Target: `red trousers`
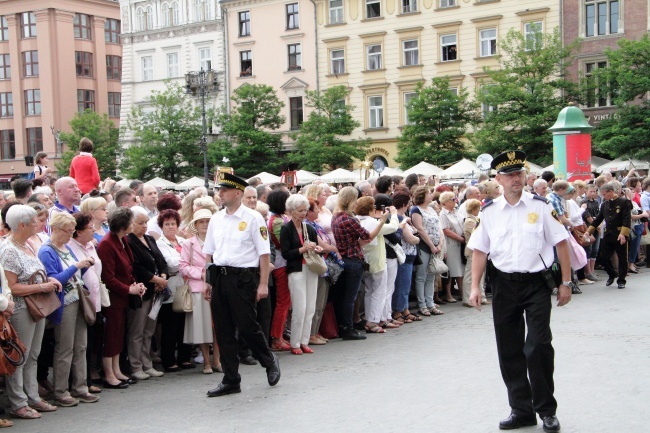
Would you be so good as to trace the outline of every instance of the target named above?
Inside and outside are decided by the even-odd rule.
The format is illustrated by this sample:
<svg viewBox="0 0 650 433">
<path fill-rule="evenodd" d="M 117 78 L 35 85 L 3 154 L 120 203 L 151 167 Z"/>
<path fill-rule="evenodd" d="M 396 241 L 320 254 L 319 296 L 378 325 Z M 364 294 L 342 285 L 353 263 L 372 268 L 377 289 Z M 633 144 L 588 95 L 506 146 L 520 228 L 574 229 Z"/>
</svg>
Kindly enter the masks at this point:
<svg viewBox="0 0 650 433">
<path fill-rule="evenodd" d="M 270 331 L 271 338 L 282 338 L 285 323 L 287 319 L 289 309 L 291 306 L 291 299 L 288 284 L 288 277 L 286 271 L 286 267 L 282 267 L 272 271 L 276 288 L 276 303 Z"/>
</svg>

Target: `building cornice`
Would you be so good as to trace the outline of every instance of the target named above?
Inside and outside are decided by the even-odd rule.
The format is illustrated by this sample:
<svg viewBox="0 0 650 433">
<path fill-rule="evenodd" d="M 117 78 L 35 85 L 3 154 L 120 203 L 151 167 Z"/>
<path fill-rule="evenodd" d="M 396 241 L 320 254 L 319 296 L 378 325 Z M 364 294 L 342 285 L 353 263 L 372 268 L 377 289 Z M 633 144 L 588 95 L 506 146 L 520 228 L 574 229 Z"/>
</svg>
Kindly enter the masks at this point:
<svg viewBox="0 0 650 433">
<path fill-rule="evenodd" d="M 199 23 L 195 23 L 179 26 L 143 32 L 131 33 L 126 33 L 122 35 L 122 41 L 124 45 L 149 41 L 154 40 L 160 40 L 173 38 L 195 34 L 211 32 L 219 32 L 223 30 L 223 20 L 213 20 Z"/>
<path fill-rule="evenodd" d="M 543 8 L 528 9 L 514 13 L 518 16 L 523 16 L 540 13 L 545 13 L 550 11 L 550 7 L 541 7 Z"/>
<path fill-rule="evenodd" d="M 448 22 L 444 23 L 434 24 L 431 26 L 435 29 L 448 27 L 455 26 L 459 26 L 462 24 L 462 20 L 459 20 L 457 21 Z"/>
<path fill-rule="evenodd" d="M 480 17 L 471 19 L 470 21 L 473 23 L 483 22 L 488 21 L 498 20 L 504 17 L 502 16 L 504 15 L 492 15 L 490 16 Z"/>
</svg>

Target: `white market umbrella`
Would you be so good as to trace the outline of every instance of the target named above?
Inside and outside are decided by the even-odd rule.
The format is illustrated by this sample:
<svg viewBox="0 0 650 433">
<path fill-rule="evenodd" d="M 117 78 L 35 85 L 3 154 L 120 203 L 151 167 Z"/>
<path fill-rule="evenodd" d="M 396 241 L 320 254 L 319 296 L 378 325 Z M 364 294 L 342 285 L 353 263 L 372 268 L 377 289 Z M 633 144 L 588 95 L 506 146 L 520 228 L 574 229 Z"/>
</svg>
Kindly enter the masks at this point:
<svg viewBox="0 0 650 433">
<path fill-rule="evenodd" d="M 538 165 L 530 162 L 528 162 L 529 168 L 529 172 L 538 176 L 540 176 L 545 169 Z"/>
<path fill-rule="evenodd" d="M 176 187 L 176 183 L 157 177 L 154 178 L 144 183 L 147 185 L 152 185 L 156 187 L 156 188 L 167 189 L 171 189 Z"/>
<path fill-rule="evenodd" d="M 195 176 L 185 181 L 178 184 L 177 184 L 175 188 L 181 190 L 191 189 L 202 186 L 205 184 L 204 179 Z M 209 181 L 209 187 L 213 187 L 214 185 L 213 181 Z"/>
<path fill-rule="evenodd" d="M 422 161 L 416 165 L 400 173 L 400 175 L 405 177 L 411 174 L 421 174 L 427 177 L 433 175 L 438 175 L 444 170 L 432 164 Z"/>
<path fill-rule="evenodd" d="M 476 163 L 467 159 L 462 159 L 448 168 L 439 173 L 438 176 L 442 179 L 470 179 L 481 173 Z"/>
<path fill-rule="evenodd" d="M 122 187 L 128 187 L 133 180 L 127 179 L 126 178 L 121 180 L 117 182 L 116 183 L 116 184 L 121 186 Z"/>
<path fill-rule="evenodd" d="M 297 183 L 299 185 L 303 185 L 311 183 L 315 180 L 319 179 L 321 178 L 317 175 L 311 172 L 304 170 L 298 170 L 296 171 Z"/>
<path fill-rule="evenodd" d="M 650 169 L 650 164 L 648 161 L 644 161 L 635 159 L 629 159 L 617 158 L 596 168 L 596 171 L 600 173 L 607 172 L 617 172 L 631 169 L 632 168 L 646 170 Z"/>
<path fill-rule="evenodd" d="M 270 184 L 277 183 L 281 181 L 281 177 L 271 174 L 267 172 L 261 172 L 252 177 L 248 179 L 248 181 L 254 177 L 256 177 L 260 178 L 263 184 Z"/>
<path fill-rule="evenodd" d="M 381 173 L 381 176 L 393 176 L 398 175 L 403 176 L 402 171 L 396 168 L 386 167 Z M 363 179 L 365 174 L 365 169 L 356 169 L 351 172 L 355 175 L 356 180 L 358 181 Z M 380 176 L 380 173 L 372 169 L 368 170 L 369 178 L 376 178 Z"/>
<path fill-rule="evenodd" d="M 340 168 L 321 176 L 322 180 L 329 183 L 334 182 L 340 183 L 341 182 L 355 182 L 359 180 L 359 176 L 358 178 L 353 172 Z"/>
</svg>

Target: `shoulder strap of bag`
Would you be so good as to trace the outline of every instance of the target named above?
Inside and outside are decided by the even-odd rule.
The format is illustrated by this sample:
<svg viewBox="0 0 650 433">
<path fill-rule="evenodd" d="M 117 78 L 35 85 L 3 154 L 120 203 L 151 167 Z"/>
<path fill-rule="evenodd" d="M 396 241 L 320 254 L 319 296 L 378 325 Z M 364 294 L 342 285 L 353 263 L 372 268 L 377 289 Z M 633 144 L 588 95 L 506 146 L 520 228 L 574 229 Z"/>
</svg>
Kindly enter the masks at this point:
<svg viewBox="0 0 650 433">
<path fill-rule="evenodd" d="M 303 245 L 308 242 L 310 242 L 308 232 L 307 226 L 305 222 L 302 223 L 303 233 Z"/>
<path fill-rule="evenodd" d="M 56 253 L 60 258 L 62 262 L 63 262 L 69 267 L 71 266 L 58 249 L 49 243 L 48 244 Z M 75 272 L 72 276 L 71 278 L 72 278 L 75 284 L 79 288 L 84 285 L 82 281 L 79 281 Z"/>
</svg>

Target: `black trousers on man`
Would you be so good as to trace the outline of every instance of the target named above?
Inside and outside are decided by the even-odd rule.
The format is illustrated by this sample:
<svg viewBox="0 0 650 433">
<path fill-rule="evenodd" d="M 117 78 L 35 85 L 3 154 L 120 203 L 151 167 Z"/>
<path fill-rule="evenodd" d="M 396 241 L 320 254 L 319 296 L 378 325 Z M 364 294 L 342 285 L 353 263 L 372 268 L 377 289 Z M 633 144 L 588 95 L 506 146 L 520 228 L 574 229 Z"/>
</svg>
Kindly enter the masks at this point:
<svg viewBox="0 0 650 433">
<path fill-rule="evenodd" d="M 224 370 L 224 376 L 222 383 L 229 385 L 239 384 L 241 380 L 238 370 L 239 366 L 237 330 L 240 337 L 244 339 L 255 357 L 264 368 L 274 363 L 275 357 L 271 352 L 257 319 L 256 304 L 257 289 L 259 282 L 258 274 L 243 268 L 227 268 L 224 273 L 219 272 L 213 285 L 211 306 L 217 339 L 219 345 L 221 363 Z"/>
<path fill-rule="evenodd" d="M 551 292 L 539 274 L 505 274 L 495 270 L 491 274 L 493 315 L 500 369 L 508 392 L 509 403 L 514 414 L 526 417 L 534 417 L 536 411 L 542 418 L 556 414 L 557 403 L 554 397 L 554 352 L 550 327 L 551 305 Z"/>
<path fill-rule="evenodd" d="M 259 323 L 265 338 L 268 343 L 270 336 L 270 330 L 272 318 L 270 296 L 260 299 L 256 306 L 257 316 L 256 314 L 257 322 Z M 246 341 L 242 338 L 239 342 L 239 357 L 251 356 L 252 352 L 249 347 Z"/>
<path fill-rule="evenodd" d="M 610 278 L 614 278 L 618 277 L 617 284 L 626 284 L 626 277 L 628 269 L 628 246 L 629 238 L 622 246 L 618 240 L 618 231 L 613 231 L 610 233 L 606 232 L 600 242 L 600 249 L 597 262 L 602 265 Z M 618 259 L 618 273 L 612 263 L 612 255 L 615 253 Z"/>
</svg>

